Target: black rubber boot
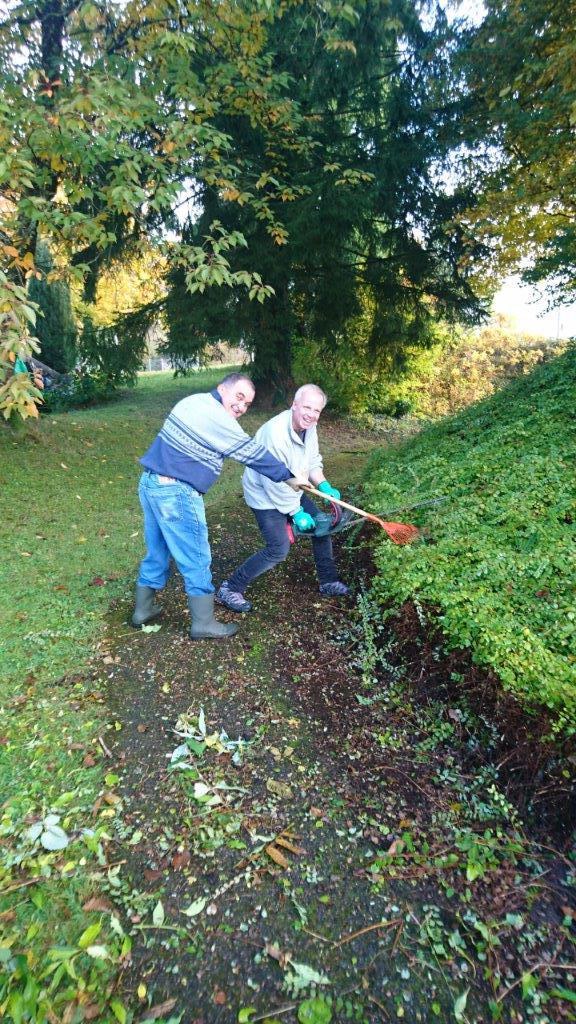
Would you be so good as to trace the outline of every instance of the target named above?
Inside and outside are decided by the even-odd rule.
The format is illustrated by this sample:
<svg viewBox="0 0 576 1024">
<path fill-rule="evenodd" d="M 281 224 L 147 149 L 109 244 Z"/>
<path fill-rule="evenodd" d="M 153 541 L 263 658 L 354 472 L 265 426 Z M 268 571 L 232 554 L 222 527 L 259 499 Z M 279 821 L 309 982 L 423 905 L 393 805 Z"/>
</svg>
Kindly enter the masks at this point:
<svg viewBox="0 0 576 1024">
<path fill-rule="evenodd" d="M 158 617 L 162 611 L 162 606 L 156 603 L 155 599 L 156 595 L 156 590 L 150 587 L 137 585 L 136 592 L 135 609 L 131 621 L 132 625 L 137 628 Z"/>
<path fill-rule="evenodd" d="M 188 598 L 192 623 L 190 633 L 191 639 L 218 638 L 232 637 L 238 630 L 238 625 L 223 623 L 214 618 L 214 605 L 215 595 L 211 594 L 190 596 Z"/>
</svg>

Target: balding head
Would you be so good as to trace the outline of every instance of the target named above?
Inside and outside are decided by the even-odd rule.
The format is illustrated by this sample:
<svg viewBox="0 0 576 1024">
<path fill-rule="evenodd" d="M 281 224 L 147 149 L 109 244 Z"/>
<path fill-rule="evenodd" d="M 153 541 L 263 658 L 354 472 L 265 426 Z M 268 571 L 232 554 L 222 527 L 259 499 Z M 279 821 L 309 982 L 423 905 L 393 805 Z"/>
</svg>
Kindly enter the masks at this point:
<svg viewBox="0 0 576 1024">
<path fill-rule="evenodd" d="M 292 426 L 299 434 L 316 425 L 327 400 L 326 394 L 316 384 L 307 384 L 300 387 L 295 394 L 292 406 Z"/>
</svg>

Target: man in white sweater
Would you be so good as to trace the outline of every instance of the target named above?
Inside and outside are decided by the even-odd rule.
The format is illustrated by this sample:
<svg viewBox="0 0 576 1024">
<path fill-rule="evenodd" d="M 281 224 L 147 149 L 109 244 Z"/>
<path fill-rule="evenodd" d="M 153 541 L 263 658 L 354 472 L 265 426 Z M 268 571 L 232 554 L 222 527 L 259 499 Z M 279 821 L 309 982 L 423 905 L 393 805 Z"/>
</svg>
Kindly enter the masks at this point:
<svg viewBox="0 0 576 1024">
<path fill-rule="evenodd" d="M 216 600 L 232 610 L 240 612 L 250 611 L 252 605 L 244 596 L 245 590 L 253 580 L 286 559 L 290 549 L 289 525 L 292 520 L 300 532 L 314 532 L 317 508 L 307 495 L 301 496 L 285 483 L 273 481 L 250 467 L 243 473 L 243 489 L 246 502 L 253 512 L 266 545 L 240 565 L 217 591 Z M 291 408 L 270 419 L 257 432 L 254 439 L 284 464 L 290 466 L 294 475 L 308 480 L 328 497 L 340 498 L 340 492 L 331 486 L 324 476 L 322 459 L 319 449 L 316 425 L 327 401 L 325 393 L 315 384 L 307 384 L 297 390 Z M 328 596 L 345 596 L 349 590 L 338 578 L 330 536 L 312 537 L 312 547 L 321 593 Z"/>
</svg>

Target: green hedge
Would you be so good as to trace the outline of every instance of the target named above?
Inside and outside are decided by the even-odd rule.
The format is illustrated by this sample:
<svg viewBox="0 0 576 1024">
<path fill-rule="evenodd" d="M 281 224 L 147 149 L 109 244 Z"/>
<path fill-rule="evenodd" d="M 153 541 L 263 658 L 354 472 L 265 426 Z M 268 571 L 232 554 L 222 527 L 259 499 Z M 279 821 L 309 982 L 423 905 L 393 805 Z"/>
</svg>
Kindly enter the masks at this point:
<svg viewBox="0 0 576 1024">
<path fill-rule="evenodd" d="M 424 540 L 408 548 L 398 547 L 382 539 L 375 557 L 379 572 L 373 588 L 383 605 L 416 597 L 421 603 L 436 608 L 449 647 L 470 648 L 474 662 L 492 668 L 505 686 L 527 707 L 548 706 L 557 731 L 576 732 L 576 473 L 576 349 L 572 346 L 565 355 L 510 384 L 491 398 L 429 428 L 401 448 L 376 453 L 368 469 L 367 491 L 371 509 L 413 521 L 424 530 Z M 442 499 L 405 513 L 396 510 L 432 499 Z"/>
</svg>

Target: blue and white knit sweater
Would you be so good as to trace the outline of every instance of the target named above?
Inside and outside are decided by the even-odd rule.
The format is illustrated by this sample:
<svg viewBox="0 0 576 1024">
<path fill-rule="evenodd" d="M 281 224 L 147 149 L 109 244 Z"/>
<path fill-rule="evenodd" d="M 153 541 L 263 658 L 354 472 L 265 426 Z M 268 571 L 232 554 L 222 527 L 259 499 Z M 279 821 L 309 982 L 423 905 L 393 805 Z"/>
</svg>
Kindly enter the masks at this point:
<svg viewBox="0 0 576 1024">
<path fill-rule="evenodd" d="M 291 471 L 262 445 L 245 433 L 234 418 L 224 409 L 218 391 L 191 395 L 175 405 L 152 444 L 140 461 L 146 469 L 188 483 L 201 493 L 206 493 L 220 476 L 224 458 L 229 457 L 256 470 L 273 481 L 284 481 L 293 475 Z"/>
</svg>

